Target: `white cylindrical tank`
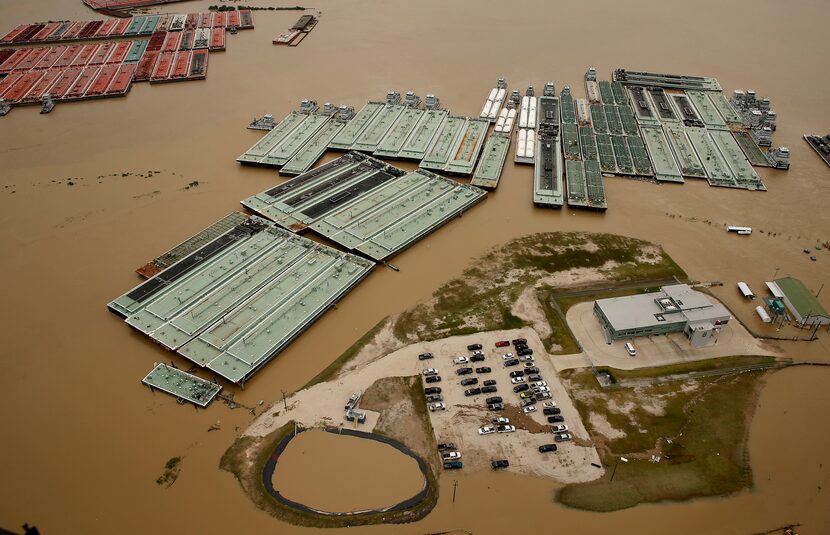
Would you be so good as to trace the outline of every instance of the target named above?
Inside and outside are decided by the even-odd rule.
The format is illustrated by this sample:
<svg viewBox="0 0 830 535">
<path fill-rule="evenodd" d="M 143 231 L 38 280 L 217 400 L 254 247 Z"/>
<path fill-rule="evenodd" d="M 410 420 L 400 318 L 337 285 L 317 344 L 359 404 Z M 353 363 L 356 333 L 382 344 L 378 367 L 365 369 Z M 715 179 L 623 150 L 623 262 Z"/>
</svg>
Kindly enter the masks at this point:
<svg viewBox="0 0 830 535">
<path fill-rule="evenodd" d="M 769 323 L 771 322 L 771 318 L 764 308 L 760 305 L 755 308 L 756 312 L 760 318 L 764 323 Z"/>
<path fill-rule="evenodd" d="M 480 114 L 480 117 L 488 117 L 491 108 L 493 104 L 492 100 L 488 99 L 485 103 Z"/>
<path fill-rule="evenodd" d="M 496 132 L 500 132 L 503 130 L 506 119 L 507 118 L 503 115 L 498 118 L 495 126 L 495 130 Z"/>
<path fill-rule="evenodd" d="M 525 156 L 527 158 L 534 158 L 535 151 L 536 145 L 536 134 L 534 130 L 528 130 L 527 133 L 526 145 Z"/>
<path fill-rule="evenodd" d="M 503 102 L 504 99 L 506 94 L 506 90 L 502 88 L 498 90 L 497 94 L 494 100 L 498 102 Z"/>
<path fill-rule="evenodd" d="M 524 157 L 526 148 L 526 138 L 527 134 L 526 130 L 520 128 L 518 137 L 517 148 L 517 156 Z"/>
<path fill-rule="evenodd" d="M 492 88 L 487 99 L 488 100 L 493 101 L 491 100 L 495 100 L 496 96 L 497 95 L 499 90 L 496 88 Z"/>
<path fill-rule="evenodd" d="M 535 97 L 531 97 L 529 105 L 527 123 L 528 128 L 535 128 L 536 124 L 537 114 L 537 100 Z"/>
</svg>

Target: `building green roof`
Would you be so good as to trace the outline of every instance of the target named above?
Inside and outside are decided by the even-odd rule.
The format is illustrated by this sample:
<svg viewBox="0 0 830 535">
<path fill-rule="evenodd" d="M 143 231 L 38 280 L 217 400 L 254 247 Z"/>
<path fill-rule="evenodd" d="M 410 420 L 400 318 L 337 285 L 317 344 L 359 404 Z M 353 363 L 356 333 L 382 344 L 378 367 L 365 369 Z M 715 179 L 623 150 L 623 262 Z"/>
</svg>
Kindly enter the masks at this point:
<svg viewBox="0 0 830 535">
<path fill-rule="evenodd" d="M 791 277 L 784 277 L 775 281 L 792 305 L 802 317 L 815 316 L 821 316 L 830 317 L 830 315 L 807 287 L 798 279 Z"/>
</svg>

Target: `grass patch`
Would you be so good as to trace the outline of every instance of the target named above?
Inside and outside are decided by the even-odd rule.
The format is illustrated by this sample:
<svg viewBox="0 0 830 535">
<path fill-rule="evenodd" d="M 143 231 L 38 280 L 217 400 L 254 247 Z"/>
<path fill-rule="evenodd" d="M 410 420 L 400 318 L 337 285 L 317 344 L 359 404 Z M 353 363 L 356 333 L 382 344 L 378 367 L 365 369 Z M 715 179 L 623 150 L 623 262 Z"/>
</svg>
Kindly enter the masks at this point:
<svg viewBox="0 0 830 535">
<path fill-rule="evenodd" d="M 318 383 L 327 381 L 336 376 L 350 360 L 356 356 L 360 351 L 364 347 L 373 340 L 375 336 L 385 325 L 390 317 L 385 317 L 347 349 L 328 366 L 319 373 L 301 388 L 301 390 L 308 388 Z"/>
<path fill-rule="evenodd" d="M 749 427 L 762 383 L 763 371 L 687 380 L 683 382 L 650 384 L 629 388 L 602 389 L 589 370 L 569 370 L 562 373 L 607 470 L 605 476 L 597 481 L 566 486 L 557 493 L 557 499 L 567 506 L 595 511 L 609 511 L 632 507 L 640 503 L 724 495 L 752 486 L 752 477 L 746 445 Z M 611 369 L 611 373 L 618 378 L 633 379 L 655 378 L 668 375 L 771 363 L 775 358 L 738 356 L 642 370 L 626 371 Z M 660 462 L 649 462 L 652 455 L 660 456 Z M 618 461 L 621 456 L 628 458 L 628 463 Z"/>
<path fill-rule="evenodd" d="M 512 305 L 527 286 L 540 284 L 545 278 L 561 272 L 577 269 L 595 270 L 598 278 L 617 284 L 643 280 L 670 280 L 674 278 L 686 280 L 686 274 L 660 247 L 644 241 L 622 236 L 573 232 L 556 232 L 535 234 L 516 239 L 494 249 L 477 259 L 461 276 L 446 283 L 436 290 L 428 303 L 422 303 L 400 314 L 395 320 L 393 331 L 398 339 L 405 342 L 430 340 L 488 330 L 501 330 L 521 328 L 529 324 L 511 313 Z M 555 315 L 549 307 L 545 312 L 555 332 L 549 343 L 566 346 L 571 353 L 577 342 L 559 334 L 570 332 L 555 320 Z M 545 299 L 540 299 L 544 307 Z"/>
</svg>

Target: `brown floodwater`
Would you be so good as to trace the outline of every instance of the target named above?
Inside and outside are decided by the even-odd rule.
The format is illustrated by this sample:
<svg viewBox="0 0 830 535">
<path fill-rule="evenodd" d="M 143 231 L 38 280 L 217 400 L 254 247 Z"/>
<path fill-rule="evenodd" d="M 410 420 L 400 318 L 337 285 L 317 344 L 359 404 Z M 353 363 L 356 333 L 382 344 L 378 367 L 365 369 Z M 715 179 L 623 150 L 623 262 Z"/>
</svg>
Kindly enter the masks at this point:
<svg viewBox="0 0 830 535">
<path fill-rule="evenodd" d="M 0 526 L 15 530 L 24 522 L 36 522 L 43 533 L 308 532 L 279 522 L 254 508 L 231 474 L 218 470 L 220 456 L 251 419 L 250 413 L 216 404 L 201 412 L 141 387 L 140 380 L 157 360 L 181 360 L 139 335 L 106 310 L 106 303 L 140 281 L 132 270 L 236 208 L 239 200 L 282 180 L 271 170 L 238 166 L 234 159 L 261 136 L 244 125 L 266 112 L 282 117 L 304 97 L 359 106 L 391 89 L 434 92 L 453 113 L 476 114 L 498 76 L 519 90 L 551 80 L 583 97 L 582 74 L 592 65 L 606 78 L 614 67 L 717 76 L 726 90 L 753 88 L 771 100 L 780 122 L 773 141 L 791 147 L 792 169 L 787 173 L 761 169 L 768 193 L 715 189 L 698 180 L 677 187 L 616 178 L 605 180 L 610 209 L 604 214 L 536 209 L 531 205 L 532 168 L 507 164 L 499 189 L 478 206 L 393 259 L 401 273 L 380 268 L 240 390 L 228 387 L 246 405 L 268 404 L 304 384 L 383 317 L 404 310 L 462 271 L 474 257 L 514 237 L 540 231 L 577 230 L 620 233 L 660 243 L 695 280 L 726 282 L 716 293 L 742 320 L 757 326 L 751 306 L 739 298 L 733 283 L 743 279 L 758 291 L 773 274 L 797 276 L 815 291 L 828 279 L 830 255 L 824 250 L 813 263 L 800 250 L 830 238 L 830 171 L 801 139 L 804 133 L 827 133 L 830 118 L 825 92 L 830 83 L 826 52 L 826 1 L 675 1 L 494 2 L 490 0 L 422 1 L 316 0 L 324 16 L 315 31 L 297 48 L 274 47 L 270 40 L 294 22 L 297 12 L 256 12 L 256 29 L 228 37 L 227 52 L 212 54 L 207 81 L 158 85 L 136 84 L 127 98 L 59 105 L 49 116 L 33 108 L 16 109 L 0 121 L 0 237 L 2 294 L 0 364 L 0 475 Z M 830 401 L 828 369 L 804 367 L 772 374 L 762 396 L 749 441 L 757 488 L 732 497 L 648 505 L 605 515 L 565 509 L 554 503 L 552 482 L 500 473 L 443 475 L 439 505 L 426 519 L 412 525 L 359 528 L 358 532 L 419 534 L 460 527 L 476 533 L 504 533 L 549 526 L 589 533 L 752 533 L 799 521 L 805 535 L 830 531 L 830 500 L 826 499 L 830 438 L 824 411 Z M 0 1 L 0 32 L 32 20 L 92 18 L 80 0 Z M 824 332 L 818 342 L 779 345 L 792 359 L 830 362 L 830 340 Z M 181 477 L 168 489 L 155 484 L 168 458 L 183 456 Z M 749 238 L 726 234 L 723 224 L 749 225 L 758 230 Z M 206 9 L 211 0 L 167 6 L 167 11 Z M 458 495 L 452 504 L 452 485 L 458 480 Z"/>
<path fill-rule="evenodd" d="M 291 441 L 281 455 L 272 479 L 273 485 L 284 497 L 321 511 L 344 512 L 386 508 L 413 497 L 424 488 L 425 480 L 415 459 L 382 442 L 346 435 L 341 435 L 318 430 L 311 430 L 300 434 Z"/>
</svg>

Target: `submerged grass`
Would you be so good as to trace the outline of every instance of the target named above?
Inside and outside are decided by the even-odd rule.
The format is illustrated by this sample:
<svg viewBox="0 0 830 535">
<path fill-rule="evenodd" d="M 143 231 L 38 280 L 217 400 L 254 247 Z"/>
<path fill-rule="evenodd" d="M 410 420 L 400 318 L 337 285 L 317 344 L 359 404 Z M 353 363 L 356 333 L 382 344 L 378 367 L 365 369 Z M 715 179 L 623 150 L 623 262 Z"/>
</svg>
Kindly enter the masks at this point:
<svg viewBox="0 0 830 535">
<path fill-rule="evenodd" d="M 524 289 L 531 285 L 541 285 L 540 281 L 555 274 L 575 269 L 592 269 L 597 271 L 603 280 L 618 284 L 642 280 L 686 278 L 685 273 L 660 247 L 644 241 L 618 235 L 571 232 L 534 234 L 516 239 L 492 250 L 475 261 L 461 276 L 446 283 L 436 290 L 429 302 L 419 304 L 399 315 L 395 320 L 393 331 L 398 339 L 407 342 L 435 339 L 487 330 L 511 329 L 526 326 L 526 321 L 512 314 L 511 307 Z M 561 325 L 557 325 L 549 308 L 546 312 L 556 333 L 568 331 Z M 571 350 L 576 342 L 570 343 L 563 334 L 562 340 Z"/>
<path fill-rule="evenodd" d="M 303 386 L 302 389 L 308 388 L 318 383 L 327 381 L 333 378 L 344 368 L 346 364 L 360 352 L 360 350 L 372 341 L 377 333 L 384 327 L 389 319 L 389 317 L 385 317 L 347 349 L 343 353 L 324 369 Z"/>
<path fill-rule="evenodd" d="M 752 486 L 752 478 L 747 449 L 748 429 L 754 411 L 764 372 L 754 372 L 691 380 L 681 383 L 664 383 L 628 388 L 602 389 L 589 370 L 570 370 L 562 373 L 572 391 L 574 399 L 607 469 L 603 479 L 587 483 L 568 485 L 557 492 L 557 499 L 567 506 L 594 511 L 609 511 L 632 507 L 640 503 L 730 494 Z M 686 364 L 632 371 L 610 370 L 616 377 L 643 379 L 675 374 L 769 363 L 769 357 L 729 357 Z M 592 413 L 605 422 L 599 427 L 591 417 Z M 649 462 L 652 455 L 660 456 L 660 462 Z M 630 462 L 621 462 L 619 457 L 626 457 Z M 603 430 L 614 437 L 603 436 Z"/>
</svg>

